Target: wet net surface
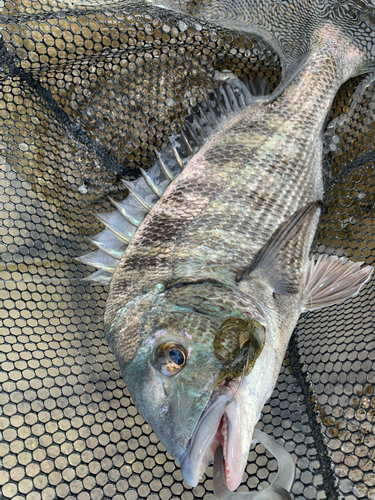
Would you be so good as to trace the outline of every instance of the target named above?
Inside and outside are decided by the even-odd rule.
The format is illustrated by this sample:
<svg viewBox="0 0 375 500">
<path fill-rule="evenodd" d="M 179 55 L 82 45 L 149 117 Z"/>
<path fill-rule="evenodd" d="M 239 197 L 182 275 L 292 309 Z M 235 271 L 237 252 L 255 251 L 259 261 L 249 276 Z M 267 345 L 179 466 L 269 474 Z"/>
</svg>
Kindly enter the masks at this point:
<svg viewBox="0 0 375 500">
<path fill-rule="evenodd" d="M 86 2 L 79 5 L 21 0 L 4 4 L 1 18 L 0 71 L 0 322 L 0 498 L 38 500 L 60 498 L 84 500 L 116 499 L 213 499 L 211 467 L 197 488 L 189 488 L 182 480 L 180 470 L 134 407 L 103 333 L 102 319 L 108 289 L 80 281 L 91 272 L 72 260 L 90 249 L 84 238 L 103 229 L 90 212 L 110 210 L 107 194 L 121 200 L 127 193 L 120 185 L 121 176 L 131 179 L 139 175 L 138 167 L 153 164 L 155 146 L 159 150 L 193 107 L 216 85 L 213 77 L 216 69 L 268 79 L 271 90 L 281 81 L 278 56 L 259 38 L 240 36 L 182 14 L 155 9 L 145 4 Z M 375 498 L 375 443 L 373 425 L 375 418 L 374 279 L 355 299 L 303 317 L 295 331 L 273 396 L 263 409 L 259 427 L 282 443 L 295 459 L 298 474 L 292 491 L 295 499 Z M 342 255 L 373 265 L 375 261 L 374 107 L 374 86 L 371 80 L 365 90 L 355 93 L 362 77 L 345 83 L 336 97 L 329 119 L 337 119 L 325 134 L 325 169 L 330 172 L 325 209 L 313 251 Z M 259 444 L 252 448 L 240 491 L 267 486 L 277 472 L 277 463 Z"/>
</svg>

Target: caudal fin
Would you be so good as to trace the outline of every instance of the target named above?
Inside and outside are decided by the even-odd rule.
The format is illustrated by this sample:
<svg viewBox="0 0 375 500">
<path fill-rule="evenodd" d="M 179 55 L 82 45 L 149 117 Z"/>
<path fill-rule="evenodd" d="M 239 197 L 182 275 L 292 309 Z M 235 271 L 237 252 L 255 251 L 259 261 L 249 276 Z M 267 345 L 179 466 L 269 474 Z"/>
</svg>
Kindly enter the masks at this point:
<svg viewBox="0 0 375 500">
<path fill-rule="evenodd" d="M 349 76 L 368 72 L 375 69 L 375 8 L 370 0 L 340 0 L 203 0 L 192 3 L 185 0 L 180 0 L 178 4 L 195 16 L 208 21 L 214 22 L 235 30 L 259 35 L 269 43 L 280 56 L 285 75 L 291 72 L 299 65 L 305 54 L 309 52 L 310 47 L 314 40 L 314 33 L 328 24 L 338 28 L 355 49 L 359 50 L 363 56 L 359 65 Z"/>
</svg>

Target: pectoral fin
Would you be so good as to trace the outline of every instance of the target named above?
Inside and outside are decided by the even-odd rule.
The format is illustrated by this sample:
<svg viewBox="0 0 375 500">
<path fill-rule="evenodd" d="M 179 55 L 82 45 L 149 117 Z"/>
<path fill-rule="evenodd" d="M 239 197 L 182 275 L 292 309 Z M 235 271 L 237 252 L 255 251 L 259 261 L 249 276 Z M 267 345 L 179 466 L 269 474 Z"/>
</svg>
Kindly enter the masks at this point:
<svg viewBox="0 0 375 500">
<path fill-rule="evenodd" d="M 357 295 L 361 288 L 370 278 L 374 269 L 370 266 L 361 267 L 362 263 L 349 261 L 345 258 L 341 258 L 334 256 L 320 255 L 311 258 L 308 262 L 306 271 L 305 288 L 302 312 L 318 309 L 342 302 L 348 298 Z"/>
<path fill-rule="evenodd" d="M 241 281 L 255 279 L 259 279 L 266 282 L 272 288 L 275 293 L 286 295 L 297 293 L 302 291 L 304 283 L 305 266 L 314 234 L 315 225 L 317 224 L 317 215 L 321 205 L 321 201 L 315 201 L 298 210 L 291 218 L 279 226 L 270 239 L 265 245 L 255 256 L 250 266 L 241 279 Z"/>
</svg>

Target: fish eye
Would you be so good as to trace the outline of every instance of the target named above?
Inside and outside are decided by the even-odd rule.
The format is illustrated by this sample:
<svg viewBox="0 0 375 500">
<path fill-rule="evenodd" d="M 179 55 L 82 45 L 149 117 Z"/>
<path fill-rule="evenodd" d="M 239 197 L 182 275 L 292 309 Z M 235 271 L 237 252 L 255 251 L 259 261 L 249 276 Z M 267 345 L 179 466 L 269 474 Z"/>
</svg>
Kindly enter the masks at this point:
<svg viewBox="0 0 375 500">
<path fill-rule="evenodd" d="M 176 374 L 183 368 L 186 363 L 186 357 L 187 359 L 185 348 L 181 345 L 177 343 L 171 342 L 167 342 L 162 344 L 156 349 L 154 357 L 154 366 L 162 373 L 166 375 L 171 376 Z"/>
</svg>

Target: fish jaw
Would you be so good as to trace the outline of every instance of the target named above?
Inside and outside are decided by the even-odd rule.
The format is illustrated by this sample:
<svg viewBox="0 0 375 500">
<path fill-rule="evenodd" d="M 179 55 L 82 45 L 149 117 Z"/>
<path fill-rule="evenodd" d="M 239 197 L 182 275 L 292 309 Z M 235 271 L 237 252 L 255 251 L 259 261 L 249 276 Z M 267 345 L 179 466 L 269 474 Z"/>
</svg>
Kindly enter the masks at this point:
<svg viewBox="0 0 375 500">
<path fill-rule="evenodd" d="M 233 491 L 238 487 L 242 479 L 242 454 L 238 452 L 238 447 L 242 442 L 240 414 L 238 410 L 238 402 L 236 398 L 228 405 L 235 393 L 227 386 L 219 387 L 220 394 L 215 394 L 215 392 L 196 427 L 188 448 L 180 460 L 184 480 L 192 487 L 196 486 L 208 466 L 213 460 L 216 449 L 220 444 L 223 445 L 225 465 L 225 479 L 228 488 Z"/>
<path fill-rule="evenodd" d="M 229 490 L 234 491 L 238 488 L 242 481 L 243 472 L 247 462 L 248 454 L 249 449 L 243 450 L 243 434 L 241 422 L 241 414 L 239 410 L 239 400 L 235 399 L 227 406 L 223 416 L 221 433 L 223 437 L 221 444 L 223 445 L 224 465 L 224 471 L 226 484 Z"/>
<path fill-rule="evenodd" d="M 249 452 L 253 438 L 254 429 L 259 419 L 262 408 L 272 393 L 279 371 L 283 356 L 283 352 L 279 357 L 269 343 L 264 349 L 254 366 L 253 370 L 244 380 L 239 391 L 237 391 L 240 382 L 239 378 L 233 379 L 225 386 L 218 387 L 216 393 L 214 392 L 195 429 L 187 449 L 180 459 L 180 463 L 184 480 L 192 487 L 196 486 L 208 466 L 213 462 L 216 449 L 221 443 L 223 448 L 224 464 L 224 477 L 227 488 L 232 491 L 236 490 L 242 482 L 242 476 L 247 464 Z M 230 402 L 235 393 L 234 401 Z"/>
</svg>

